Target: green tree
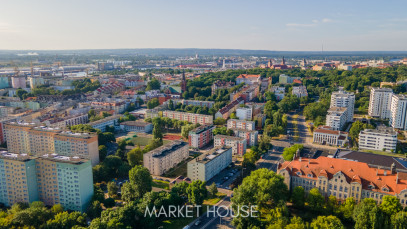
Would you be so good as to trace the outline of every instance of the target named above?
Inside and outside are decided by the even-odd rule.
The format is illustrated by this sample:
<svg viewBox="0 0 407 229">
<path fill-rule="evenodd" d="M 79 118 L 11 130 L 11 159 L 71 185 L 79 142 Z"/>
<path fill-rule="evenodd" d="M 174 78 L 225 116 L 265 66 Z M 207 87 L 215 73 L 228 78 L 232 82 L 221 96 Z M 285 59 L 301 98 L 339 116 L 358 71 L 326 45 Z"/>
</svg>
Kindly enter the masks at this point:
<svg viewBox="0 0 407 229">
<path fill-rule="evenodd" d="M 188 197 L 187 189 L 189 185 L 187 182 L 183 181 L 183 182 L 178 183 L 173 186 L 171 190 L 171 192 L 181 197 L 186 198 Z"/>
<path fill-rule="evenodd" d="M 293 205 L 298 208 L 303 208 L 305 203 L 305 195 L 304 188 L 300 186 L 297 186 L 293 189 L 291 197 Z"/>
<path fill-rule="evenodd" d="M 284 148 L 283 152 L 283 156 L 284 160 L 289 161 L 293 160 L 294 156 L 295 155 L 297 150 L 301 150 L 300 151 L 303 149 L 303 145 L 301 144 L 296 144 L 288 148 Z"/>
<path fill-rule="evenodd" d="M 159 90 L 161 86 L 161 84 L 157 79 L 153 78 L 152 80 L 147 83 L 147 86 L 146 91 L 155 90 Z"/>
<path fill-rule="evenodd" d="M 391 222 L 392 228 L 397 229 L 407 229 L 407 212 L 403 211 L 401 211 L 397 213 L 393 215 L 392 214 Z"/>
<path fill-rule="evenodd" d="M 97 201 L 93 201 L 89 207 L 87 213 L 88 216 L 92 219 L 99 217 L 100 217 L 102 210 L 101 204 L 100 202 L 96 200 Z"/>
<path fill-rule="evenodd" d="M 226 124 L 226 120 L 225 119 L 218 117 L 220 118 L 216 118 L 214 121 L 214 125 L 225 125 Z"/>
<path fill-rule="evenodd" d="M 202 204 L 204 200 L 207 196 L 208 192 L 206 188 L 206 182 L 200 180 L 196 180 L 189 184 L 188 188 L 186 190 L 188 197 L 189 202 L 196 205 L 202 205 Z"/>
<path fill-rule="evenodd" d="M 390 216 L 393 215 L 402 210 L 402 205 L 401 207 L 400 200 L 397 198 L 398 197 L 385 195 L 384 197 L 383 195 L 383 200 L 380 206 L 381 211 Z"/>
<path fill-rule="evenodd" d="M 326 210 L 328 213 L 329 214 L 333 214 L 335 215 L 339 213 L 339 209 L 338 202 L 336 198 L 337 197 L 330 195 L 326 203 Z"/>
<path fill-rule="evenodd" d="M 56 204 L 52 206 L 51 211 L 54 215 L 55 215 L 64 211 L 64 209 L 61 204 Z"/>
<path fill-rule="evenodd" d="M 370 228 L 381 228 L 381 219 L 380 215 L 381 213 L 379 208 L 377 205 L 376 201 L 370 198 L 365 198 L 360 202 L 356 206 L 353 212 L 353 218 L 355 222 L 355 229 Z"/>
<path fill-rule="evenodd" d="M 112 182 L 108 182 L 107 186 L 108 192 L 109 197 L 116 197 L 117 195 L 117 191 L 118 193 L 119 188 L 114 181 L 110 181 Z"/>
<path fill-rule="evenodd" d="M 268 169 L 263 168 L 251 172 L 250 175 L 243 179 L 242 184 L 238 188 L 234 189 L 234 195 L 231 200 L 232 204 L 232 208 L 236 211 L 238 206 L 248 205 L 247 206 L 257 205 L 259 212 L 263 209 L 269 210 L 276 206 L 280 203 L 284 203 L 287 199 L 288 194 L 288 190 L 283 177 Z M 252 226 L 259 226 L 260 222 L 259 218 L 253 217 L 244 217 L 238 216 L 233 219 L 233 225 L 239 228 L 249 228 Z"/>
<path fill-rule="evenodd" d="M 146 193 L 151 191 L 152 187 L 152 178 L 148 169 L 139 165 L 137 165 L 130 170 L 129 175 L 129 180 L 131 184 L 134 188 L 136 198 L 140 198 Z"/>
<path fill-rule="evenodd" d="M 333 228 L 338 229 L 344 228 L 344 227 L 341 221 L 335 216 L 331 216 L 333 215 L 329 216 L 318 216 L 317 218 L 313 220 L 311 224 L 311 228 L 316 229 L 329 229 Z"/>
<path fill-rule="evenodd" d="M 16 90 L 16 96 L 22 100 L 26 98 L 24 96 L 28 94 L 28 92 L 20 88 Z"/>
<path fill-rule="evenodd" d="M 98 150 L 99 148 L 99 157 L 100 161 L 102 161 L 106 158 L 107 154 L 107 147 L 104 145 L 99 145 Z"/>
<path fill-rule="evenodd" d="M 154 98 L 152 99 L 147 102 L 147 107 L 148 109 L 152 109 L 160 105 L 159 100 L 156 98 Z"/>
<path fill-rule="evenodd" d="M 209 187 L 208 191 L 210 195 L 210 196 L 215 197 L 217 196 L 215 195 L 219 192 L 218 191 L 216 184 L 213 182 Z"/>
<path fill-rule="evenodd" d="M 122 186 L 121 191 L 121 198 L 123 201 L 128 202 L 135 201 L 137 197 L 136 195 L 136 191 L 133 185 L 129 182 L 125 182 Z"/>
<path fill-rule="evenodd" d="M 140 147 L 138 147 L 133 149 L 127 153 L 127 159 L 130 166 L 133 167 L 142 163 L 143 159 L 143 152 Z"/>
<path fill-rule="evenodd" d="M 313 211 L 322 211 L 325 203 L 324 198 L 321 194 L 317 188 L 312 188 L 309 192 L 307 199 L 307 201 L 310 207 Z"/>
<path fill-rule="evenodd" d="M 344 219 L 350 222 L 352 220 L 352 216 L 354 209 L 356 205 L 356 203 L 353 197 L 348 197 L 345 201 L 339 208 L 339 210 L 343 218 Z"/>
<path fill-rule="evenodd" d="M 291 219 L 290 224 L 286 225 L 285 229 L 305 229 L 306 227 L 304 223 L 300 217 L 295 216 Z"/>
<path fill-rule="evenodd" d="M 197 127 L 195 126 L 197 125 L 191 124 L 187 124 L 189 125 L 182 126 L 181 130 L 181 134 L 183 138 L 188 139 L 189 132 Z"/>
<path fill-rule="evenodd" d="M 87 226 L 86 219 L 86 214 L 82 214 L 79 212 L 74 212 L 70 213 L 66 212 L 62 212 L 57 214 L 54 219 L 47 221 L 46 226 L 47 229 L 70 229 L 75 227 L 73 226 L 78 226 L 85 227 Z"/>
</svg>

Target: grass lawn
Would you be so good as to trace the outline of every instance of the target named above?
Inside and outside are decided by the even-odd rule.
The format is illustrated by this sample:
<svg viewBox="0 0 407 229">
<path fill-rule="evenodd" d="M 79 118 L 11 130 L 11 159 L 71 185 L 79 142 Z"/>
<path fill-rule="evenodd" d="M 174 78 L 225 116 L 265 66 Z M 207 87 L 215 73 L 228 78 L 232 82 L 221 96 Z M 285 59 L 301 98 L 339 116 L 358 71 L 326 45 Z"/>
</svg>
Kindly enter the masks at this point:
<svg viewBox="0 0 407 229">
<path fill-rule="evenodd" d="M 188 159 L 180 163 L 183 163 L 174 168 L 172 169 L 171 169 L 162 176 L 173 178 L 175 178 L 179 176 L 183 176 L 186 177 L 187 175 L 187 162 L 190 160 Z"/>
<path fill-rule="evenodd" d="M 169 190 L 169 182 L 165 181 L 157 180 L 153 180 L 152 186 L 158 188 Z"/>
<path fill-rule="evenodd" d="M 208 205 L 215 205 L 217 203 L 226 196 L 226 194 L 218 192 L 216 195 L 216 197 L 208 199 L 206 199 L 203 203 L 203 204 Z"/>
</svg>

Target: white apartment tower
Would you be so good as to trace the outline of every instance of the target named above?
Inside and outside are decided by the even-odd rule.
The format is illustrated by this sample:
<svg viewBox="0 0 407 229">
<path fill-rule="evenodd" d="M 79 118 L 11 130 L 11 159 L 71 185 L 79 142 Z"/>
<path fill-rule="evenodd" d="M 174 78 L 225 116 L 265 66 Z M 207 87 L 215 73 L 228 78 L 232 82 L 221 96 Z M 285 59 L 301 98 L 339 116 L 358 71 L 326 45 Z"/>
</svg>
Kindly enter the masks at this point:
<svg viewBox="0 0 407 229">
<path fill-rule="evenodd" d="M 354 111 L 355 97 L 354 93 L 344 91 L 343 88 L 339 88 L 339 91 L 333 92 L 331 96 L 331 100 L 330 107 L 346 107 L 347 109 L 346 117 L 346 121 L 351 122 L 353 119 Z"/>
<path fill-rule="evenodd" d="M 390 118 L 391 114 L 391 101 L 393 93 L 392 89 L 388 88 L 372 88 L 371 91 L 370 96 L 369 107 L 368 112 L 369 116 L 382 118 L 383 119 Z"/>
<path fill-rule="evenodd" d="M 390 125 L 394 128 L 400 129 L 407 130 L 407 96 L 405 95 L 398 95 L 394 94 L 392 97 L 391 104 L 391 108 Z"/>
</svg>

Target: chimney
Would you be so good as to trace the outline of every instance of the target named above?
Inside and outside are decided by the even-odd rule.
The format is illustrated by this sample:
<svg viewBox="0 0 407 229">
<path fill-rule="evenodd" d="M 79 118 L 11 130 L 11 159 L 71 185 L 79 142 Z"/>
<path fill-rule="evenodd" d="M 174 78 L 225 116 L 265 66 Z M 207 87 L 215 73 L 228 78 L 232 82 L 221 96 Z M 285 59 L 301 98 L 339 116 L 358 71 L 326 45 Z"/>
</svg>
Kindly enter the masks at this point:
<svg viewBox="0 0 407 229">
<path fill-rule="evenodd" d="M 299 159 L 300 163 L 302 160 L 302 158 L 300 156 Z"/>
<path fill-rule="evenodd" d="M 396 172 L 396 166 L 394 162 L 393 162 L 391 166 L 391 174 L 395 174 Z"/>
<path fill-rule="evenodd" d="M 398 177 L 399 173 L 397 171 L 396 182 L 397 185 L 399 178 Z"/>
</svg>

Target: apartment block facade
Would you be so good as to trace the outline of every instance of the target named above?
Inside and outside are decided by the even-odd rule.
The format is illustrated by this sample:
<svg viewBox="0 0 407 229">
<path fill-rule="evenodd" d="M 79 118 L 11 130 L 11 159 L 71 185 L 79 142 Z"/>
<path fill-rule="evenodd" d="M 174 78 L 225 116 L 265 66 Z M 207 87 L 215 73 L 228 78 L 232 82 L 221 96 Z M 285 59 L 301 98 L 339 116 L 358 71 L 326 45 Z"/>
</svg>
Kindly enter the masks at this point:
<svg viewBox="0 0 407 229">
<path fill-rule="evenodd" d="M 41 156 L 45 154 L 56 154 L 64 156 L 77 156 L 88 159 L 91 159 L 93 165 L 99 164 L 98 137 L 96 135 L 85 133 L 74 133 L 67 131 L 63 131 L 57 128 L 39 127 L 34 124 L 26 123 L 17 123 L 13 122 L 5 124 L 6 138 L 9 152 L 19 154 L 29 154 L 37 156 Z"/>
<path fill-rule="evenodd" d="M 213 139 L 213 131 L 215 128 L 215 126 L 211 125 L 208 125 L 204 126 L 200 126 L 189 132 L 188 139 L 189 145 L 193 148 L 199 149 L 205 146 L 210 143 Z"/>
<path fill-rule="evenodd" d="M 395 95 L 395 93 L 392 97 L 391 108 L 390 125 L 394 128 L 403 130 L 407 130 L 407 96 L 405 95 Z"/>
<path fill-rule="evenodd" d="M 342 146 L 347 142 L 348 138 L 348 133 L 343 131 L 335 130 L 332 127 L 328 126 L 321 126 L 314 130 L 313 135 L 313 143 L 324 144 L 336 146 Z"/>
<path fill-rule="evenodd" d="M 55 154 L 51 155 L 44 155 L 40 157 L 34 157 L 23 154 L 14 154 L 2 151 L 0 155 L 0 203 L 10 206 L 17 202 L 26 203 L 30 203 L 34 201 L 42 201 L 48 206 L 52 206 L 56 204 L 60 204 L 66 209 L 84 212 L 87 208 L 93 195 L 93 181 L 92 168 L 90 160 L 73 157 L 60 156 Z"/>
<path fill-rule="evenodd" d="M 183 121 L 187 121 L 194 124 L 200 123 L 198 124 L 203 125 L 213 124 L 213 116 L 211 115 L 196 114 L 192 113 L 182 112 L 166 110 L 162 112 L 162 117 L 167 117 L 171 119 L 179 120 Z"/>
<path fill-rule="evenodd" d="M 369 106 L 368 111 L 369 116 L 376 117 L 384 119 L 390 118 L 391 114 L 391 102 L 393 93 L 392 89 L 388 88 L 372 88 L 370 94 Z"/>
<path fill-rule="evenodd" d="M 240 137 L 246 139 L 246 143 L 247 147 L 249 147 L 254 146 L 258 144 L 258 131 L 254 130 L 248 130 L 233 128 L 230 130 L 233 130 L 234 134 L 236 137 Z"/>
<path fill-rule="evenodd" d="M 214 146 L 216 147 L 227 146 L 232 147 L 232 151 L 234 155 L 238 155 L 242 156 L 245 154 L 247 146 L 247 141 L 246 139 L 241 137 L 237 137 L 222 135 L 216 135 L 214 138 Z"/>
<path fill-rule="evenodd" d="M 187 173 L 188 177 L 192 180 L 196 180 L 207 181 L 219 173 L 224 169 L 230 164 L 232 163 L 232 148 L 224 146 L 222 147 L 216 147 L 207 153 L 200 156 L 188 162 L 187 167 Z"/>
<path fill-rule="evenodd" d="M 332 127 L 333 130 L 342 130 L 347 122 L 347 108 L 345 107 L 332 107 L 328 109 L 328 113 L 326 117 L 326 125 Z"/>
<path fill-rule="evenodd" d="M 119 128 L 119 118 L 122 116 L 120 115 L 112 115 L 114 116 L 109 116 L 105 118 L 93 122 L 87 123 L 95 129 L 102 130 L 100 131 L 105 132 L 107 126 L 112 126 L 118 128 Z"/>
<path fill-rule="evenodd" d="M 235 128 L 247 130 L 255 130 L 255 123 L 254 121 L 250 121 L 234 119 L 229 119 L 227 122 L 227 128 L 230 129 Z"/>
<path fill-rule="evenodd" d="M 344 91 L 343 88 L 340 88 L 339 91 L 333 92 L 331 96 L 330 108 L 331 107 L 345 107 L 347 108 L 346 115 L 346 121 L 350 123 L 353 119 L 354 111 L 355 97 L 354 93 Z"/>
<path fill-rule="evenodd" d="M 159 176 L 163 174 L 170 169 L 176 166 L 176 165 L 189 157 L 189 147 L 187 143 L 179 140 L 177 140 L 153 150 L 143 155 L 143 160 L 144 166 L 149 170 L 151 174 Z"/>
<path fill-rule="evenodd" d="M 390 151 L 394 151 L 396 150 L 397 142 L 397 132 L 395 131 L 390 127 L 379 127 L 376 129 L 368 129 L 362 130 L 359 134 L 359 148 L 361 149 L 372 150 L 382 151 L 382 150 L 390 152 Z"/>
</svg>

